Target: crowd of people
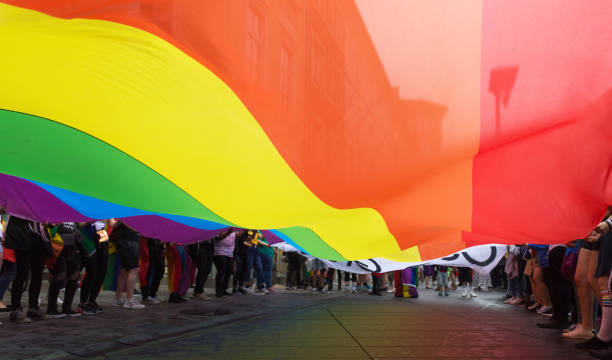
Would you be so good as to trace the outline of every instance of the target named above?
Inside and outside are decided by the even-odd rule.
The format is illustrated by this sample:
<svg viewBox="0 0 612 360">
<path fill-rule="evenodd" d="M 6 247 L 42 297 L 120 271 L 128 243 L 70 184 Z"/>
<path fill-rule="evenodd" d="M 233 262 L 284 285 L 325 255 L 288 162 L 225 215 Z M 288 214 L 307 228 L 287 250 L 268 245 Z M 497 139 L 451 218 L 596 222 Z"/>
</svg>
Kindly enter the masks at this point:
<svg viewBox="0 0 612 360">
<path fill-rule="evenodd" d="M 10 320 L 19 323 L 27 323 L 34 319 L 69 317 L 95 314 L 105 310 L 96 302 L 101 289 L 114 290 L 115 294 L 111 306 L 129 309 L 144 309 L 147 304 L 157 304 L 161 302 L 157 295 L 162 280 L 167 273 L 169 294 L 168 303 L 181 303 L 185 301 L 188 289 L 193 288 L 192 298 L 202 300 L 210 299 L 205 292 L 205 283 L 211 273 L 213 264 L 216 270 L 214 296 L 221 297 L 250 293 L 262 296 L 273 291 L 272 276 L 274 249 L 258 230 L 228 229 L 211 239 L 187 245 L 164 243 L 157 239 L 147 238 L 124 222 L 114 219 L 84 223 L 65 222 L 59 223 L 40 223 L 13 216 L 3 206 L 0 210 L 0 250 L 2 254 L 0 278 L 0 311 L 10 311 Z M 47 306 L 45 313 L 40 308 L 41 290 L 46 268 L 48 281 Z M 27 286 L 29 296 L 27 313 L 22 307 L 22 296 Z M 10 286 L 10 305 L 3 302 L 4 296 Z M 72 305 L 79 290 L 77 306 Z M 59 295 L 63 291 L 63 300 Z M 137 287 L 140 283 L 140 294 Z"/>
<path fill-rule="evenodd" d="M 273 276 L 275 249 L 259 231 L 229 228 L 211 239 L 187 245 L 164 243 L 157 239 L 147 238 L 124 222 L 114 219 L 84 223 L 40 223 L 13 216 L 3 206 L 0 210 L 0 248 L 2 255 L 0 278 L 0 311 L 10 311 L 10 320 L 19 323 L 29 322 L 33 319 L 68 317 L 95 314 L 105 310 L 96 302 L 101 289 L 115 291 L 111 306 L 138 310 L 161 302 L 157 295 L 162 279 L 168 275 L 168 303 L 185 303 L 188 290 L 193 288 L 191 299 L 208 300 L 212 294 L 205 294 L 205 283 L 214 267 L 216 271 L 214 282 L 214 297 L 224 297 L 242 294 L 265 295 L 274 291 Z M 303 289 L 322 294 L 335 290 L 353 294 L 364 293 L 379 296 L 386 292 L 408 298 L 418 297 L 419 282 L 426 289 L 433 289 L 441 296 L 449 296 L 449 291 L 462 287 L 462 297 L 470 298 L 477 297 L 476 289 L 505 288 L 507 292 L 505 303 L 531 311 L 548 320 L 537 323 L 540 328 L 560 330 L 561 338 L 583 340 L 575 345 L 580 349 L 601 349 L 612 347 L 612 230 L 611 209 L 587 238 L 556 245 L 523 244 L 508 246 L 507 256 L 485 277 L 468 268 L 426 265 L 388 273 L 357 274 L 330 267 L 326 261 L 305 256 L 294 250 L 283 253 L 287 266 L 286 290 Z M 46 313 L 40 309 L 40 296 L 45 268 L 48 281 Z M 28 311 L 24 312 L 21 298 L 28 285 Z M 9 286 L 11 290 L 9 305 L 2 301 Z M 137 298 L 137 284 L 140 284 L 141 302 Z M 79 288 L 78 305 L 73 304 Z M 116 261 L 109 261 L 112 252 Z"/>
<path fill-rule="evenodd" d="M 587 238 L 556 245 L 538 245 L 526 244 L 509 246 L 507 257 L 499 267 L 504 269 L 503 275 L 507 285 L 507 297 L 506 304 L 513 305 L 538 314 L 547 320 L 536 323 L 538 327 L 560 331 L 560 336 L 564 339 L 580 341 L 574 346 L 583 350 L 599 350 L 612 347 L 612 303 L 611 299 L 612 269 L 612 225 L 611 212 L 610 208 L 602 221 Z"/>
</svg>

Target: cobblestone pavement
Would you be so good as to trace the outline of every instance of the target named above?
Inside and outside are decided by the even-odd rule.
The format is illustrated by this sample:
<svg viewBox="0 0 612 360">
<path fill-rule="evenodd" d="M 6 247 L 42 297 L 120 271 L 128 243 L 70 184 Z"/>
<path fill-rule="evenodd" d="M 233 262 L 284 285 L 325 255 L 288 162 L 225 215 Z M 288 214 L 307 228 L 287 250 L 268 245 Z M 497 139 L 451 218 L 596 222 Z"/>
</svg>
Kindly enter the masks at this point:
<svg viewBox="0 0 612 360">
<path fill-rule="evenodd" d="M 462 299 L 458 290 L 447 297 L 440 297 L 430 290 L 422 290 L 419 299 L 397 299 L 388 293 L 384 296 L 350 295 L 335 291 L 325 295 L 302 290 L 289 292 L 279 288 L 276 293 L 264 296 L 244 295 L 206 301 L 191 300 L 183 304 L 150 305 L 144 310 L 128 310 L 109 307 L 112 292 L 104 292 L 100 302 L 106 309 L 104 313 L 80 318 L 45 320 L 23 325 L 8 324 L 8 314 L 1 314 L 0 337 L 3 351 L 0 359 L 150 359 L 310 359 L 437 358 L 460 359 L 588 359 L 587 354 L 574 349 L 572 342 L 562 340 L 558 331 L 540 329 L 534 324 L 545 318 L 512 306 L 502 304 L 502 292 L 481 292 L 477 299 Z"/>
</svg>

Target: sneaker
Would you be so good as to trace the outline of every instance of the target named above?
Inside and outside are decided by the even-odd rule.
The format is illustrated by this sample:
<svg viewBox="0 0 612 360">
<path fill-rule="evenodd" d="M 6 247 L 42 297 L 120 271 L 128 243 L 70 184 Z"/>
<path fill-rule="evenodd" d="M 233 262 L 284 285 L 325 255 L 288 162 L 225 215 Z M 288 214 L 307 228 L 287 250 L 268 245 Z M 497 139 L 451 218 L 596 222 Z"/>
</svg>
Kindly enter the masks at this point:
<svg viewBox="0 0 612 360">
<path fill-rule="evenodd" d="M 317 289 L 314 287 L 312 287 L 312 291 L 311 291 L 313 294 L 317 292 Z"/>
<path fill-rule="evenodd" d="M 395 288 L 390 288 L 385 292 L 390 293 L 391 293 L 395 292 Z"/>
<path fill-rule="evenodd" d="M 131 299 L 127 301 L 123 304 L 123 308 L 128 309 L 144 309 L 145 307 L 146 306 L 140 303 L 133 297 Z"/>
<path fill-rule="evenodd" d="M 341 291 L 341 286 L 342 285 L 338 284 L 337 289 L 337 291 Z"/>
<path fill-rule="evenodd" d="M 449 296 L 449 294 L 450 293 L 446 292 L 445 291 L 444 296 Z"/>
<path fill-rule="evenodd" d="M 467 297 L 468 293 L 467 289 L 465 287 L 464 290 L 461 296 L 463 297 Z"/>
<path fill-rule="evenodd" d="M 46 319 L 51 319 L 62 318 L 66 317 L 66 314 L 61 312 L 59 312 L 56 310 L 48 310 L 45 316 Z"/>
<path fill-rule="evenodd" d="M 478 295 L 474 292 L 473 288 L 472 291 L 470 293 L 471 297 L 477 297 Z"/>
<path fill-rule="evenodd" d="M 157 297 L 153 297 L 149 296 L 144 300 L 146 303 L 153 304 L 160 304 L 161 302 Z"/>
<path fill-rule="evenodd" d="M 248 292 L 246 288 L 243 287 L 238 289 L 240 291 L 238 292 L 244 295 L 248 294 Z"/>
<path fill-rule="evenodd" d="M 293 290 L 293 287 L 289 285 L 287 285 L 286 288 L 286 290 Z"/>
<path fill-rule="evenodd" d="M 96 313 L 103 312 L 104 310 L 97 302 L 93 301 L 92 301 L 88 303 L 91 308 L 94 309 L 95 309 Z"/>
<path fill-rule="evenodd" d="M 263 288 L 263 290 L 266 295 L 271 293 L 271 291 L 269 289 L 265 288 Z"/>
<path fill-rule="evenodd" d="M 31 319 L 40 320 L 44 319 L 44 315 L 40 309 L 41 308 L 29 308 L 26 316 Z"/>
<path fill-rule="evenodd" d="M 78 305 L 77 310 L 80 314 L 85 315 L 92 315 L 96 314 L 96 309 L 92 308 L 88 303 L 84 304 L 80 304 Z"/>
<path fill-rule="evenodd" d="M 82 316 L 82 314 L 78 312 L 76 312 L 71 309 L 67 309 L 63 311 L 64 314 L 69 317 L 77 317 Z"/>
<path fill-rule="evenodd" d="M 443 294 L 440 290 L 439 295 L 439 296 L 443 296 Z"/>
<path fill-rule="evenodd" d="M 30 323 L 32 322 L 30 318 L 25 315 L 22 310 L 15 310 L 17 311 L 12 311 L 10 314 L 10 320 L 11 322 L 22 323 Z"/>
<path fill-rule="evenodd" d="M 267 294 L 262 290 L 264 289 L 259 288 L 253 291 L 254 296 L 255 295 L 263 295 Z"/>
<path fill-rule="evenodd" d="M 121 307 L 125 304 L 125 300 L 123 297 L 118 300 L 115 297 L 113 300 L 111 304 L 114 307 Z"/>
<path fill-rule="evenodd" d="M 322 294 L 327 294 L 328 292 L 329 291 L 325 288 L 324 287 L 321 291 Z"/>
<path fill-rule="evenodd" d="M 232 294 L 238 294 L 238 288 L 234 287 L 232 291 Z"/>
</svg>

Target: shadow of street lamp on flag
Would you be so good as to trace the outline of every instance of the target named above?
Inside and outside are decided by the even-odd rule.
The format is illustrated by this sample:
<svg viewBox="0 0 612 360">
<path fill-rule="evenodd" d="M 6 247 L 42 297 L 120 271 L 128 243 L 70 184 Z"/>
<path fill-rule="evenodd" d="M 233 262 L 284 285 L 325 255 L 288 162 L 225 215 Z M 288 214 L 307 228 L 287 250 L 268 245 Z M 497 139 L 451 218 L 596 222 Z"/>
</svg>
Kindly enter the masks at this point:
<svg viewBox="0 0 612 360">
<path fill-rule="evenodd" d="M 498 67 L 491 70 L 490 76 L 489 87 L 488 91 L 495 96 L 496 104 L 496 133 L 498 136 L 501 132 L 501 111 L 500 107 L 502 103 L 506 108 L 509 102 L 510 96 L 515 83 L 518 71 L 518 66 L 508 66 L 504 67 Z"/>
</svg>

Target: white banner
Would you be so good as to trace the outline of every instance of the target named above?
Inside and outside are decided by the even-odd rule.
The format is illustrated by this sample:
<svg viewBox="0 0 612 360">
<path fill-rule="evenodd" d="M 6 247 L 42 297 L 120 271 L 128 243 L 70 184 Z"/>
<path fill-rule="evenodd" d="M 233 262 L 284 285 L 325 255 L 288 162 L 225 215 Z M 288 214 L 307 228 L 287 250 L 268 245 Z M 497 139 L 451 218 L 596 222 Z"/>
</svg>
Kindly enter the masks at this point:
<svg viewBox="0 0 612 360">
<path fill-rule="evenodd" d="M 354 261 L 337 261 L 323 260 L 329 267 L 352 273 L 363 274 L 373 272 L 387 272 L 405 269 L 405 268 L 420 265 L 440 265 L 472 268 L 481 275 L 487 275 L 499 263 L 506 252 L 506 245 L 490 244 L 492 245 L 481 245 L 468 248 L 445 257 L 428 261 L 416 262 L 398 262 L 389 260 L 382 258 L 377 258 Z M 286 243 L 279 243 L 272 246 L 277 247 L 284 251 L 298 251 L 293 247 Z M 310 259 L 314 258 L 307 254 L 302 254 Z"/>
</svg>

